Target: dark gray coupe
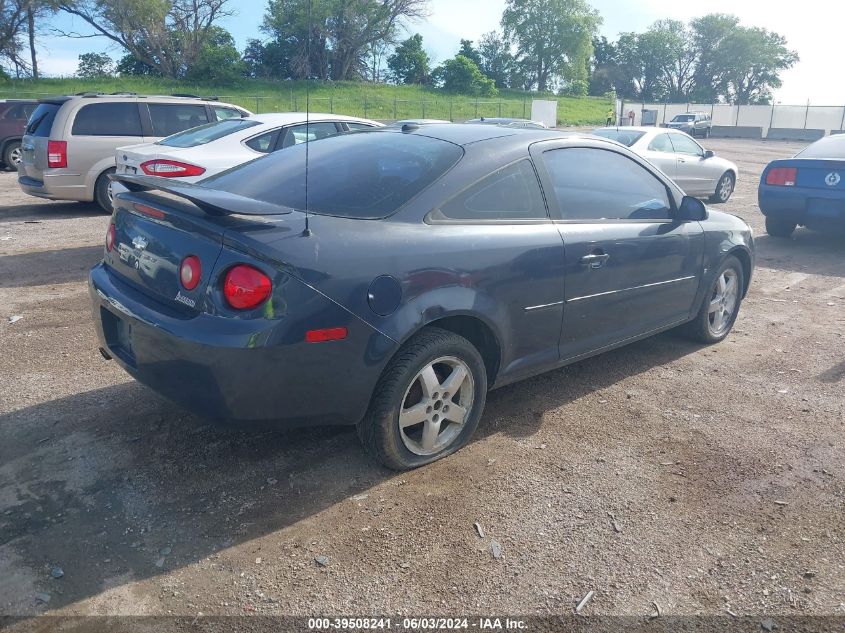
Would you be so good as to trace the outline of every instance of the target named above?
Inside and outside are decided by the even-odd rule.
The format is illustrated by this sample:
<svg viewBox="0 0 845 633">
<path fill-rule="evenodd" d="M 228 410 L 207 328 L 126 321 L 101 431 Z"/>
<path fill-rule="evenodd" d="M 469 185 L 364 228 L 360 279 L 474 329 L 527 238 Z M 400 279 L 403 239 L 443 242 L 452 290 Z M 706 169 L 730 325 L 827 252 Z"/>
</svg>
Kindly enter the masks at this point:
<svg viewBox="0 0 845 633">
<path fill-rule="evenodd" d="M 192 185 L 154 177 L 117 176 L 130 191 L 117 195 L 103 260 L 90 273 L 90 290 L 103 356 L 116 359 L 130 374 L 162 394 L 205 416 L 241 421 L 282 420 L 291 423 L 342 423 L 356 425 L 365 447 L 383 463 L 396 470 L 417 467 L 454 452 L 469 441 L 480 420 L 487 391 L 681 325 L 704 344 L 722 341 L 730 332 L 751 279 L 754 259 L 751 231 L 743 221 L 686 196 L 660 172 L 619 143 L 595 137 L 491 126 L 440 124 L 356 132 L 292 147 Z"/>
</svg>

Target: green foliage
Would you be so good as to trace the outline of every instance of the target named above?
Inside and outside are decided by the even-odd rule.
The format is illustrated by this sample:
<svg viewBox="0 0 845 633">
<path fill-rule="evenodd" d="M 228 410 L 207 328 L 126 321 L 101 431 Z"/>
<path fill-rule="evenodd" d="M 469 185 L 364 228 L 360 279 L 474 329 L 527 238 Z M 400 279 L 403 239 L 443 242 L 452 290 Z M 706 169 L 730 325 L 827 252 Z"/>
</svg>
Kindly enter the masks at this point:
<svg viewBox="0 0 845 633">
<path fill-rule="evenodd" d="M 209 36 L 200 49 L 195 62 L 185 73 L 185 78 L 190 81 L 201 81 L 219 84 L 231 84 L 245 75 L 246 68 L 236 47 L 234 40 L 229 32 L 219 27 L 211 27 Z"/>
<path fill-rule="evenodd" d="M 472 60 L 462 55 L 457 55 L 452 59 L 445 61 L 434 73 L 435 80 L 449 93 L 461 93 L 476 96 L 495 96 L 498 92 L 493 81 L 486 77 Z"/>
<path fill-rule="evenodd" d="M 482 36 L 479 45 L 479 54 L 481 58 L 480 70 L 488 77 L 493 80 L 498 89 L 512 87 L 512 74 L 514 66 L 514 58 L 510 51 L 510 45 L 498 32 L 494 31 Z"/>
<path fill-rule="evenodd" d="M 85 79 L 95 79 L 109 77 L 113 76 L 115 71 L 114 63 L 110 56 L 106 54 L 89 52 L 89 53 L 80 54 L 76 74 L 77 77 Z"/>
<path fill-rule="evenodd" d="M 507 0 L 501 22 L 505 37 L 516 46 L 516 59 L 526 80 L 542 92 L 558 84 L 585 80 L 587 62 L 591 55 L 592 40 L 602 22 L 601 16 L 583 0 Z"/>
<path fill-rule="evenodd" d="M 391 78 L 395 83 L 414 84 L 427 84 L 430 80 L 430 59 L 422 44 L 423 39 L 420 34 L 416 34 L 397 46 L 393 55 L 388 58 L 387 62 Z"/>
<path fill-rule="evenodd" d="M 27 98 L 89 91 L 109 93 L 114 92 L 135 92 L 139 94 L 160 94 L 189 93 L 203 95 L 217 95 L 223 101 L 236 104 L 256 113 L 298 111 L 305 111 L 306 86 L 310 94 L 311 110 L 315 112 L 331 112 L 382 120 L 410 118 L 439 118 L 460 121 L 481 116 L 530 118 L 532 98 L 552 99 L 559 103 L 558 118 L 565 125 L 595 125 L 604 123 L 606 111 L 612 107 L 612 101 L 602 98 L 572 98 L 504 89 L 493 98 L 450 93 L 432 86 L 375 84 L 359 82 L 274 81 L 243 79 L 234 84 L 225 86 L 146 76 L 91 80 L 73 79 L 59 79 L 23 80 L 15 82 L 14 88 L 0 86 L 0 98 Z"/>
<path fill-rule="evenodd" d="M 121 76 L 151 76 L 158 77 L 162 75 L 159 71 L 138 59 L 134 55 L 127 53 L 119 60 L 115 71 Z"/>
<path fill-rule="evenodd" d="M 468 58 L 480 68 L 481 68 L 483 63 L 479 50 L 475 48 L 471 40 L 461 39 L 460 42 L 460 47 L 457 54 Z"/>
</svg>

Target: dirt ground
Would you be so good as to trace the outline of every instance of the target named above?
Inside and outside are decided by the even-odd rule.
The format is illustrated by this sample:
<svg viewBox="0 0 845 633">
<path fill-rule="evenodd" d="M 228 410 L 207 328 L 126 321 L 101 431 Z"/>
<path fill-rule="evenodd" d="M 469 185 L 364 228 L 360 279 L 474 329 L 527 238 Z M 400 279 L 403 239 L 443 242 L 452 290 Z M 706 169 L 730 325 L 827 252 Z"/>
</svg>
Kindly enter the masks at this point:
<svg viewBox="0 0 845 633">
<path fill-rule="evenodd" d="M 596 592 L 581 613 L 641 615 L 665 614 L 845 615 L 845 238 L 799 230 L 790 241 L 767 237 L 756 204 L 757 177 L 768 160 L 791 155 L 801 146 L 788 143 L 712 140 L 706 145 L 740 165 L 738 190 L 725 209 L 748 220 L 755 230 L 758 258 L 753 284 L 732 335 L 721 345 L 702 348 L 671 332 L 492 393 L 476 439 L 461 453 L 405 475 L 389 472 L 368 461 L 350 429 L 268 431 L 212 427 L 139 385 L 97 352 L 86 291 L 86 272 L 100 257 L 108 219 L 91 205 L 40 201 L 21 194 L 12 173 L 0 173 L 0 615 L 67 614 L 258 614 L 345 615 L 568 614 L 589 591 Z M 499 559 L 490 553 L 494 539 L 502 547 Z"/>
</svg>

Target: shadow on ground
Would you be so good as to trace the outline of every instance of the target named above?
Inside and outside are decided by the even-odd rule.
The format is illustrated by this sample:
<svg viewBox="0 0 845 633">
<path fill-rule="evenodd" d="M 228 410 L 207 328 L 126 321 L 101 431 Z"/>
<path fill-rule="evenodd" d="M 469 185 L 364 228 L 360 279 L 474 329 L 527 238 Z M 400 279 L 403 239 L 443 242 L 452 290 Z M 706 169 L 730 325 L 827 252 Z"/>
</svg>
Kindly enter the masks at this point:
<svg viewBox="0 0 845 633">
<path fill-rule="evenodd" d="M 771 269 L 827 276 L 845 277 L 845 234 L 819 232 L 798 228 L 791 238 L 778 238 L 765 234 L 755 237 L 756 255 L 756 264 Z"/>
<path fill-rule="evenodd" d="M 103 246 L 80 247 L 52 250 L 34 251 L 17 254 L 0 256 L 0 288 L 27 287 L 81 281 L 86 279 L 88 271 L 103 257 Z"/>
</svg>

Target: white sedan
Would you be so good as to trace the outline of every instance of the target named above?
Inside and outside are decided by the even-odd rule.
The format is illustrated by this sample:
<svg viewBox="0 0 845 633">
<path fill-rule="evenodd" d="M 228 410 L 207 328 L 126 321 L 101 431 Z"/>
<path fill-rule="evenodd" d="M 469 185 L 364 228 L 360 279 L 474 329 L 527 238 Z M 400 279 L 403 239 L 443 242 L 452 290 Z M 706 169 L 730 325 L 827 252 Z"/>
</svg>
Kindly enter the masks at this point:
<svg viewBox="0 0 845 633">
<path fill-rule="evenodd" d="M 738 174 L 738 167 L 730 161 L 716 156 L 712 151 L 706 150 L 686 133 L 665 128 L 624 126 L 626 127 L 605 127 L 594 130 L 592 134 L 620 142 L 655 165 L 675 182 L 688 195 L 707 198 L 714 203 L 726 203 L 734 191 Z"/>
<path fill-rule="evenodd" d="M 173 178 L 188 182 L 195 182 L 262 156 L 309 140 L 313 141 L 354 130 L 382 127 L 379 122 L 340 115 L 311 113 L 307 122 L 305 113 L 273 113 L 217 121 L 175 134 L 156 142 L 122 147 L 116 150 L 117 174 L 137 174 Z M 113 194 L 124 189 L 118 184 L 113 184 Z"/>
</svg>

